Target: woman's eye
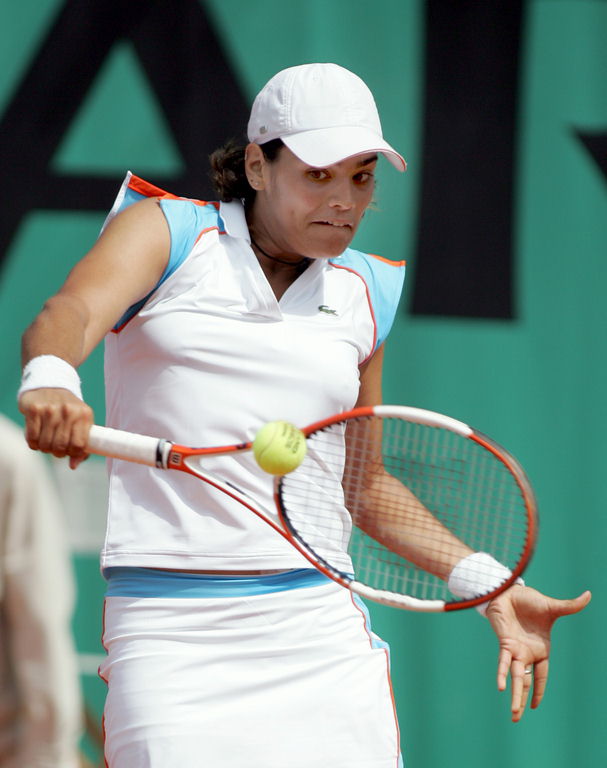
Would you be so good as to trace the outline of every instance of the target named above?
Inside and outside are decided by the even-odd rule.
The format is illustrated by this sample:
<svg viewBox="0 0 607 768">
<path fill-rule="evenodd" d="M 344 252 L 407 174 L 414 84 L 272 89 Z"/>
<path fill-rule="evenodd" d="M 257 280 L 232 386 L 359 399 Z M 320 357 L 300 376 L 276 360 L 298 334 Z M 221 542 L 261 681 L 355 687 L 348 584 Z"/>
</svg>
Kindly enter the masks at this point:
<svg viewBox="0 0 607 768">
<path fill-rule="evenodd" d="M 364 171 L 355 175 L 354 179 L 357 183 L 361 184 L 365 184 L 373 181 L 375 175 L 371 172 Z"/>
<path fill-rule="evenodd" d="M 308 171 L 308 177 L 313 180 L 323 180 L 329 176 L 326 171 L 319 169 L 313 169 Z"/>
</svg>

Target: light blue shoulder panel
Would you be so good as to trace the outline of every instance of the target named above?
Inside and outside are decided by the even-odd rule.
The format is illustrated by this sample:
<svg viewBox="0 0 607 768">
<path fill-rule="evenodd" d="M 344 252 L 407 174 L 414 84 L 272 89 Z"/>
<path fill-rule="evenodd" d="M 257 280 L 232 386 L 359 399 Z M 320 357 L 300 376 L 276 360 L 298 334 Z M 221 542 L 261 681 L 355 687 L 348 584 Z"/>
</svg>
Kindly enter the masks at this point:
<svg viewBox="0 0 607 768">
<path fill-rule="evenodd" d="M 169 226 L 171 245 L 168 263 L 158 283 L 148 295 L 127 310 L 116 325 L 115 330 L 121 328 L 137 313 L 156 290 L 184 261 L 192 249 L 196 241 L 205 229 L 216 228 L 223 232 L 223 224 L 216 206 L 212 203 L 202 203 L 183 198 L 160 199 L 160 205 Z M 105 223 L 131 205 L 145 199 L 145 195 L 132 188 L 125 182 Z"/>
<path fill-rule="evenodd" d="M 391 262 L 375 256 L 351 249 L 347 249 L 342 255 L 329 261 L 335 266 L 345 268 L 359 275 L 366 285 L 375 319 L 377 330 L 376 349 L 385 341 L 392 326 L 402 291 L 405 274 L 405 262 Z"/>
</svg>

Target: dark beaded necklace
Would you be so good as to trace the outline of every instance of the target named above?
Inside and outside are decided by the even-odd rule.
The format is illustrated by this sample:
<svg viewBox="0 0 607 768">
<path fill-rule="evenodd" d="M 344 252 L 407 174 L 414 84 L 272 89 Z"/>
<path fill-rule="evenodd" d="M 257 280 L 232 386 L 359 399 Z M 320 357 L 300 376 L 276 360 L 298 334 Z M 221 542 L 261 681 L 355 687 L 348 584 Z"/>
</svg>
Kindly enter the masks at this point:
<svg viewBox="0 0 607 768">
<path fill-rule="evenodd" d="M 251 236 L 251 242 L 253 246 L 269 259 L 284 264 L 291 266 L 296 267 L 302 266 L 310 261 L 307 257 L 303 257 L 298 261 L 294 262 L 274 256 L 273 256 L 268 253 L 257 244 L 255 240 Z"/>
</svg>

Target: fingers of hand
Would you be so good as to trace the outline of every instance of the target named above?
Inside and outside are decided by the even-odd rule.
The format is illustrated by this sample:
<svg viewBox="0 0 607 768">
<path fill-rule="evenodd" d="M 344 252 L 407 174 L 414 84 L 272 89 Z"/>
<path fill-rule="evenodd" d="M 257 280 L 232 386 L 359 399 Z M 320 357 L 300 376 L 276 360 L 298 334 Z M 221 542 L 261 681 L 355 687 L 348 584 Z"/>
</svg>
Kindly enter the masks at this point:
<svg viewBox="0 0 607 768">
<path fill-rule="evenodd" d="M 92 411 L 89 406 L 65 390 L 37 390 L 22 397 L 21 411 L 26 415 L 25 437 L 30 447 L 52 454 L 57 457 L 69 456 L 81 460 L 87 456 L 86 450 L 88 435 L 93 419 Z"/>
<path fill-rule="evenodd" d="M 36 411 L 30 413 L 26 413 L 25 432 L 25 437 L 26 441 L 30 447 L 35 450 L 39 448 L 39 436 L 42 425 L 42 421 L 41 414 Z"/>
<path fill-rule="evenodd" d="M 550 607 L 552 615 L 552 622 L 562 617 L 578 613 L 584 609 L 590 601 L 592 596 L 590 592 L 587 590 L 575 598 L 567 599 L 560 599 L 550 598 Z"/>
<path fill-rule="evenodd" d="M 506 649 L 502 649 L 499 654 L 497 674 L 497 684 L 498 690 L 503 691 L 506 689 L 508 676 L 512 660 L 512 654 Z"/>
<path fill-rule="evenodd" d="M 542 701 L 545 692 L 548 676 L 549 666 L 549 662 L 547 658 L 546 660 L 536 663 L 534 667 L 533 697 L 531 703 L 531 708 L 536 709 Z"/>
<path fill-rule="evenodd" d="M 587 590 L 571 601 L 572 607 L 572 613 L 576 613 L 584 609 L 592 599 L 591 591 Z"/>
<path fill-rule="evenodd" d="M 521 660 L 513 660 L 510 671 L 511 677 L 511 708 L 513 721 L 517 722 L 522 716 L 528 700 L 529 694 L 533 680 L 533 669 L 532 665 L 525 665 Z"/>
<path fill-rule="evenodd" d="M 504 647 L 500 652 L 498 663 L 497 682 L 498 690 L 502 691 L 506 689 L 508 676 L 510 674 L 511 688 L 511 706 L 512 720 L 517 723 L 522 717 L 526 707 L 533 687 L 533 695 L 531 701 L 531 708 L 539 706 L 545 691 L 548 674 L 548 659 L 532 664 L 513 657 L 512 652 Z"/>
</svg>

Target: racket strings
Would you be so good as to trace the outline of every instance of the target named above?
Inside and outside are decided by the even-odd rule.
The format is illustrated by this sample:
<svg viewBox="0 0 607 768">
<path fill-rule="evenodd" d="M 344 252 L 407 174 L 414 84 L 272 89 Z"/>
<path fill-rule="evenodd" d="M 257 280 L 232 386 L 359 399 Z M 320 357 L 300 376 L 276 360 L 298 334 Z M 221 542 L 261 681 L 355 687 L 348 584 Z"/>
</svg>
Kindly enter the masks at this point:
<svg viewBox="0 0 607 768">
<path fill-rule="evenodd" d="M 472 551 L 485 551 L 512 570 L 520 560 L 529 536 L 527 507 L 521 488 L 507 465 L 481 444 L 446 429 L 409 422 L 399 418 L 372 416 L 342 421 L 308 437 L 308 455 L 300 468 L 281 479 L 279 495 L 285 521 L 297 538 L 323 561 L 326 567 L 339 574 L 355 573 L 355 579 L 371 587 L 429 600 L 450 599 L 445 578 L 453 564 L 461 558 L 463 544 Z"/>
</svg>

